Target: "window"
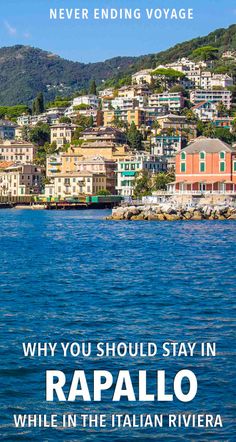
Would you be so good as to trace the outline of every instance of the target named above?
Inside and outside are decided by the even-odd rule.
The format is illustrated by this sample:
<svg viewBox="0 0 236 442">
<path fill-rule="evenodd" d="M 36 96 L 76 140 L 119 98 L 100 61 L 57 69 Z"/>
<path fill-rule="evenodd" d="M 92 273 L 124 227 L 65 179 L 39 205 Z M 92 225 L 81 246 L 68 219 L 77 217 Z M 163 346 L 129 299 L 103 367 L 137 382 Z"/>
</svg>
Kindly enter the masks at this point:
<svg viewBox="0 0 236 442">
<path fill-rule="evenodd" d="M 200 162 L 200 172 L 205 172 L 205 162 Z"/>
<path fill-rule="evenodd" d="M 181 172 L 186 172 L 186 164 L 185 163 L 181 163 Z"/>
<path fill-rule="evenodd" d="M 221 152 L 220 153 L 220 159 L 225 159 L 225 152 L 223 151 Z"/>
<path fill-rule="evenodd" d="M 236 161 L 234 161 L 233 164 L 233 171 L 236 172 Z"/>
<path fill-rule="evenodd" d="M 181 154 L 181 160 L 185 160 L 186 158 L 186 154 L 187 153 L 183 152 Z"/>
<path fill-rule="evenodd" d="M 205 159 L 205 152 L 200 152 L 200 159 L 203 160 Z"/>
<path fill-rule="evenodd" d="M 225 172 L 225 163 L 226 162 L 222 161 L 220 163 L 220 172 Z"/>
</svg>

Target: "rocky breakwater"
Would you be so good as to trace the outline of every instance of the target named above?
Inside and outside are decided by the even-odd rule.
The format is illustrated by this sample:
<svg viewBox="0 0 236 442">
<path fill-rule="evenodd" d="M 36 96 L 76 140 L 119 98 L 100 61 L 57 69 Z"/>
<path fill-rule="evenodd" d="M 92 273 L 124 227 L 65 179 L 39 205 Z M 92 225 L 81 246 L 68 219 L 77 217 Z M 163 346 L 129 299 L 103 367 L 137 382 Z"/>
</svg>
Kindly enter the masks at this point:
<svg viewBox="0 0 236 442">
<path fill-rule="evenodd" d="M 136 221 L 140 220 L 159 221 L 175 221 L 184 220 L 188 221 L 193 220 L 197 221 L 200 220 L 236 220 L 236 207 L 226 206 L 214 206 L 206 205 L 190 207 L 186 206 L 175 206 L 172 204 L 168 204 L 153 205 L 127 206 L 123 206 L 112 209 L 112 215 L 106 218 L 109 220 L 127 220 Z"/>
</svg>

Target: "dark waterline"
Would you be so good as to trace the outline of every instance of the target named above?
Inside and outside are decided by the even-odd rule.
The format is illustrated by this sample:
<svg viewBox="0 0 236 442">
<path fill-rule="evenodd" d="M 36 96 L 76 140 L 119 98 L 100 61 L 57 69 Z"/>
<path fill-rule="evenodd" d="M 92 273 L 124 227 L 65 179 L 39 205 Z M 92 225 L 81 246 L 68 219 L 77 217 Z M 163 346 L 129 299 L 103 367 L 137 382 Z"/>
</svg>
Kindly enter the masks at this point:
<svg viewBox="0 0 236 442">
<path fill-rule="evenodd" d="M 236 273 L 235 246 L 236 222 L 213 221 L 209 222 L 113 222 L 103 220 L 110 211 L 57 211 L 1 210 L 0 218 L 1 325 L 1 365 L 0 372 L 1 440 L 42 442 L 51 441 L 163 441 L 234 441 L 236 432 L 233 425 L 235 389 L 235 277 Z M 108 393 L 102 403 L 46 403 L 45 398 L 45 369 L 61 369 L 71 378 L 72 371 L 80 368 L 84 369 L 90 374 L 95 369 L 111 370 L 114 375 L 121 369 L 130 369 L 137 384 L 137 371 L 141 369 L 150 371 L 150 392 L 155 392 L 155 379 L 153 375 L 157 369 L 166 369 L 169 390 L 174 376 L 180 369 L 187 368 L 193 370 L 198 377 L 199 387 L 197 396 L 191 403 L 183 404 L 176 400 L 172 403 L 146 403 L 112 402 Z M 13 425 L 13 414 L 24 413 L 60 414 L 67 413 L 98 413 L 159 414 L 175 413 L 222 414 L 224 429 L 187 428 L 125 429 L 16 429 Z M 217 358 L 136 358 L 71 358 L 65 359 L 60 355 L 54 358 L 29 359 L 22 356 L 22 341 L 57 342 L 89 341 L 95 343 L 100 341 L 155 342 L 159 345 L 164 341 L 217 342 Z"/>
</svg>

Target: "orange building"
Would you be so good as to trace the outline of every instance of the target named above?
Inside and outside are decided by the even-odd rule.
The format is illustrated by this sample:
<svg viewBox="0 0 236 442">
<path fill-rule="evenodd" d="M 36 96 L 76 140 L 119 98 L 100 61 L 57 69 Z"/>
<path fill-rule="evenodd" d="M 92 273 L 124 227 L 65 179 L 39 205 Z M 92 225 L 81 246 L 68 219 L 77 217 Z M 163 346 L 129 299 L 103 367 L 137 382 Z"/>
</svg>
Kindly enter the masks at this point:
<svg viewBox="0 0 236 442">
<path fill-rule="evenodd" d="M 176 181 L 169 187 L 174 191 L 183 193 L 188 192 L 199 192 L 203 193 L 207 192 L 222 193 L 236 193 L 236 148 L 232 147 L 218 139 L 212 139 L 203 137 L 199 137 L 185 148 L 176 154 Z"/>
</svg>

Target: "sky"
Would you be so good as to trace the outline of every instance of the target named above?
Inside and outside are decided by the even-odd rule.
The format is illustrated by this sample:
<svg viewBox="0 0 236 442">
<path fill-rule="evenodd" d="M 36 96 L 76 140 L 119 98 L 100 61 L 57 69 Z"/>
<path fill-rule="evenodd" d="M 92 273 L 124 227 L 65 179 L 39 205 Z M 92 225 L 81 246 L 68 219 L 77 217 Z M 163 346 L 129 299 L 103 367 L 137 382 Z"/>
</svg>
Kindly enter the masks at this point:
<svg viewBox="0 0 236 442">
<path fill-rule="evenodd" d="M 0 46 L 10 46 L 21 44 L 37 47 L 54 53 L 64 58 L 85 63 L 99 61 L 118 56 L 134 56 L 158 52 L 186 40 L 200 36 L 206 35 L 217 28 L 226 27 L 236 22 L 236 0 L 171 0 L 0 0 L 1 5 L 0 10 Z M 142 13 L 142 20 L 92 20 L 93 8 L 108 8 L 140 8 Z M 145 8 L 150 9 L 154 8 L 167 9 L 193 8 L 194 20 L 146 20 Z M 83 8 L 89 9 L 89 20 L 50 20 L 49 15 L 50 8 L 64 9 Z"/>
</svg>

